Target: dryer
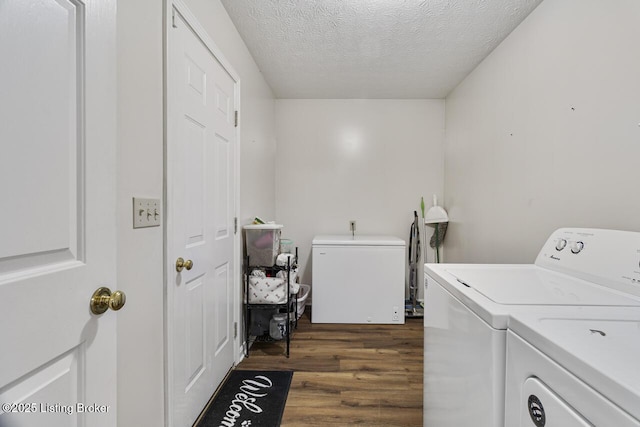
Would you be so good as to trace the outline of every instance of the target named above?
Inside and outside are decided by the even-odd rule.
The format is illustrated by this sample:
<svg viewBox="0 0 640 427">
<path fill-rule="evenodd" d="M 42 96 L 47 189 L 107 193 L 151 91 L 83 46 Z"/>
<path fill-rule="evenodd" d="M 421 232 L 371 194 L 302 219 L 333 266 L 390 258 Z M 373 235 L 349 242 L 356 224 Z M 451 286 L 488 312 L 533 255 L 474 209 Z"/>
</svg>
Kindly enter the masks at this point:
<svg viewBox="0 0 640 427">
<path fill-rule="evenodd" d="M 535 312 L 545 307 L 557 307 L 563 309 L 600 306 L 616 308 L 640 307 L 640 268 L 638 263 L 640 256 L 640 233 L 593 229 L 565 228 L 554 231 L 541 249 L 534 264 L 507 265 L 455 264 L 425 264 L 424 425 L 444 427 L 504 427 L 507 328 L 510 317 L 519 312 Z M 635 271 L 630 265 L 635 261 Z"/>
<path fill-rule="evenodd" d="M 510 319 L 507 335 L 505 425 L 511 427 L 572 427 L 593 426 L 640 427 L 640 370 L 638 366 L 640 359 L 640 310 L 633 308 L 619 308 L 613 311 L 608 307 L 581 307 L 561 310 L 554 308 L 543 309 L 535 313 L 517 313 Z"/>
</svg>

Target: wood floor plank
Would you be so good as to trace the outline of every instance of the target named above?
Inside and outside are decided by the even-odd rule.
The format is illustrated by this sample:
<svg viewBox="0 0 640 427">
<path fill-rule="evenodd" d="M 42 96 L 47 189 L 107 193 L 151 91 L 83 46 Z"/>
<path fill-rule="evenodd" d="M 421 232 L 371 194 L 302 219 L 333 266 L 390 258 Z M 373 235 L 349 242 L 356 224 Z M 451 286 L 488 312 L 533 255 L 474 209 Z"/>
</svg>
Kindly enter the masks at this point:
<svg viewBox="0 0 640 427">
<path fill-rule="evenodd" d="M 290 358 L 284 357 L 282 343 L 255 343 L 248 357 L 241 362 L 237 369 L 293 369 L 294 373 L 281 426 L 348 426 L 352 425 L 398 427 L 422 427 L 423 371 L 423 319 L 407 319 L 406 325 L 373 325 L 311 324 L 307 309 L 291 339 Z"/>
<path fill-rule="evenodd" d="M 360 392 L 348 391 L 340 393 L 342 400 L 342 404 L 348 406 L 374 406 L 395 409 L 401 408 L 404 409 L 409 408 L 418 409 L 422 409 L 422 398 L 417 393 L 407 390 L 407 393 L 392 393 L 382 390 L 374 390 L 364 394 Z"/>
</svg>

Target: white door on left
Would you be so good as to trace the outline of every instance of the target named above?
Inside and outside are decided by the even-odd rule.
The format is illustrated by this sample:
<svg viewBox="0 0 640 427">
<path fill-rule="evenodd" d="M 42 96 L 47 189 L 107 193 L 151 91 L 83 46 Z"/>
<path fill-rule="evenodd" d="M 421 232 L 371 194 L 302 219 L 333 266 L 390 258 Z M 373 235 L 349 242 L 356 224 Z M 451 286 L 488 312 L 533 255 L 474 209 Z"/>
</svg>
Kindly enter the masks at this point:
<svg viewBox="0 0 640 427">
<path fill-rule="evenodd" d="M 91 314 L 89 303 L 93 292 L 100 287 L 115 287 L 115 0 L 0 0 L 0 7 L 0 202 L 0 389 L 0 426 L 79 426 L 104 427 L 116 425 L 116 313 L 110 310 L 100 315 Z"/>
</svg>

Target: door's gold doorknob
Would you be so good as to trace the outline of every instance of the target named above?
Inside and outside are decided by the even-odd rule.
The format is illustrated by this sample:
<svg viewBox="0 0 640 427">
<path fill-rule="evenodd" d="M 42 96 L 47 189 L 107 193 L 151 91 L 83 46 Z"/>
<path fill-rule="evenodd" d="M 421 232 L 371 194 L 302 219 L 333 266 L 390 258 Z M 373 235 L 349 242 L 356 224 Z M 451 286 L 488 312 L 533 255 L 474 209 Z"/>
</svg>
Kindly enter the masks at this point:
<svg viewBox="0 0 640 427">
<path fill-rule="evenodd" d="M 179 257 L 176 261 L 176 272 L 180 272 L 185 268 L 190 271 L 193 266 L 193 264 L 192 260 L 186 260 L 186 261 L 181 257 Z"/>
<path fill-rule="evenodd" d="M 99 287 L 93 294 L 90 303 L 91 312 L 97 315 L 102 314 L 110 308 L 115 311 L 120 310 L 125 305 L 126 299 L 125 293 L 121 291 L 116 291 L 112 293 L 110 289 L 106 287 Z"/>
</svg>

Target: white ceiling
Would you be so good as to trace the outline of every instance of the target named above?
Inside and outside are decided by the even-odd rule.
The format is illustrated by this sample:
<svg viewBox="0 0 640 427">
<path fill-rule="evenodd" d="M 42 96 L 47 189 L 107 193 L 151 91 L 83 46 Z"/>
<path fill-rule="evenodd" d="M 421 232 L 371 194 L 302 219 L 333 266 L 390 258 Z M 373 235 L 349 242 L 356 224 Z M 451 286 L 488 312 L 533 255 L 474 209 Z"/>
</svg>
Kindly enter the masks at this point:
<svg viewBox="0 0 640 427">
<path fill-rule="evenodd" d="M 221 0 L 268 83 L 279 98 L 443 98 L 475 68 L 542 0 Z"/>
</svg>

